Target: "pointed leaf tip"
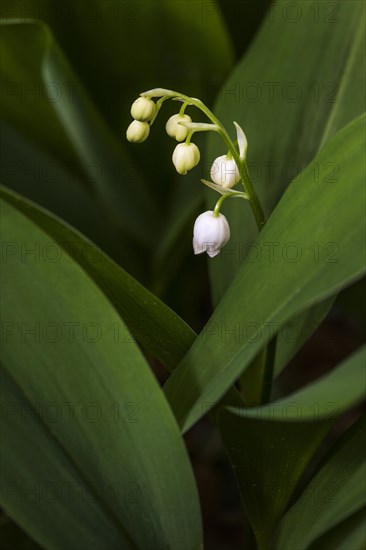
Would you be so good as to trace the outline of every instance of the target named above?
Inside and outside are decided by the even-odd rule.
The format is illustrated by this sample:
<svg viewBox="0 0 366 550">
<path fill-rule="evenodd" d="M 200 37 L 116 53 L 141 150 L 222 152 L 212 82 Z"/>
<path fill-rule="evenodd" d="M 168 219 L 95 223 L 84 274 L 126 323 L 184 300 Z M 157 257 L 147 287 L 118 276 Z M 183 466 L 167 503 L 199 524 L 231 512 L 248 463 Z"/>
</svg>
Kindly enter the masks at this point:
<svg viewBox="0 0 366 550">
<path fill-rule="evenodd" d="M 248 144 L 247 139 L 243 130 L 240 125 L 236 122 L 234 120 L 234 124 L 236 128 L 239 148 L 240 158 L 241 160 L 245 160 L 246 157 Z"/>
</svg>

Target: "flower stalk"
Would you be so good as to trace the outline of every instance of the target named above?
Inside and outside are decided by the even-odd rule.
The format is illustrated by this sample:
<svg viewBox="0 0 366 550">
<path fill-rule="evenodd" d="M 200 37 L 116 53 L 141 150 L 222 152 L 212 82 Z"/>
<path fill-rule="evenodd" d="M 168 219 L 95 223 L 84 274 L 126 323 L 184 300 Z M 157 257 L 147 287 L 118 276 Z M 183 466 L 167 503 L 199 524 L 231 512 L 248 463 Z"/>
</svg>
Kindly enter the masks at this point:
<svg viewBox="0 0 366 550">
<path fill-rule="evenodd" d="M 238 168 L 241 179 L 243 183 L 244 191 L 247 193 L 249 202 L 253 212 L 259 232 L 264 227 L 266 220 L 264 213 L 250 178 L 245 158 L 241 158 L 236 148 L 227 131 L 223 125 L 210 109 L 200 100 L 175 91 L 162 89 L 156 89 L 142 93 L 141 96 L 150 98 L 157 97 L 161 97 L 175 99 L 180 99 L 184 101 L 188 104 L 196 107 L 207 116 L 216 127 L 215 130 L 219 133 L 233 158 Z"/>
<path fill-rule="evenodd" d="M 169 99 L 182 102 L 179 112 L 167 121 L 166 128 L 168 135 L 180 143 L 175 147 L 172 158 L 174 166 L 179 174 L 184 175 L 198 164 L 200 159 L 200 152 L 196 144 L 192 143 L 192 138 L 196 132 L 213 131 L 220 135 L 226 147 L 227 153 L 217 158 L 213 163 L 210 174 L 213 181 L 200 180 L 206 185 L 222 195 L 216 204 L 214 210 L 205 212 L 196 219 L 193 234 L 193 247 L 195 255 L 206 252 L 211 258 L 215 257 L 230 239 L 230 228 L 227 220 L 220 210 L 225 200 L 229 198 L 241 198 L 249 201 L 259 232 L 263 229 L 266 222 L 266 218 L 250 177 L 246 160 L 248 144 L 247 139 L 243 130 L 238 123 L 234 121 L 237 135 L 237 139 L 233 141 L 226 129 L 220 121 L 208 107 L 200 100 L 175 91 L 161 88 L 157 88 L 142 93 L 132 106 L 131 113 L 135 119 L 127 131 L 127 140 L 135 142 L 141 142 L 147 139 L 150 130 L 164 102 Z M 276 337 L 274 337 L 261 357 L 262 373 L 260 402 L 265 402 L 269 400 L 272 383 L 276 349 Z M 186 108 L 192 106 L 197 107 L 211 122 L 202 123 L 192 122 L 191 117 L 185 114 Z M 241 181 L 244 191 L 230 190 Z"/>
</svg>

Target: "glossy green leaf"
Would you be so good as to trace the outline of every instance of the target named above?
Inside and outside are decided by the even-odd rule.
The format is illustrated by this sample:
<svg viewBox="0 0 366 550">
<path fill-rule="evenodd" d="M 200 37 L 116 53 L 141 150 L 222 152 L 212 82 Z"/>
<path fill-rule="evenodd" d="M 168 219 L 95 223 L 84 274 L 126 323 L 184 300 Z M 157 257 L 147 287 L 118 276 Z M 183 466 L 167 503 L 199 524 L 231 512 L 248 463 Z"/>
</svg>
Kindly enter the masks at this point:
<svg viewBox="0 0 366 550">
<path fill-rule="evenodd" d="M 122 226 L 126 232 L 144 243 L 152 243 L 154 231 L 151 194 L 147 192 L 136 169 L 126 155 L 122 146 L 122 140 L 116 139 L 91 101 L 54 38 L 48 26 L 40 22 L 24 22 L 20 20 L 2 24 L 2 37 L 1 48 L 4 71 L 4 79 L 14 87 L 16 92 L 6 94 L 3 109 L 4 117 L 18 126 L 35 141 L 43 145 L 45 142 L 48 148 L 57 158 L 82 171 L 87 178 L 90 189 L 97 195 L 108 210 L 117 226 Z M 32 84 L 35 88 L 36 97 L 30 99 L 28 89 Z M 28 104 L 34 100 L 35 106 Z"/>
<path fill-rule="evenodd" d="M 208 408 L 215 403 L 246 368 L 274 333 L 308 307 L 318 303 L 333 295 L 361 276 L 364 270 L 364 264 L 361 252 L 365 248 L 364 193 L 364 117 L 359 117 L 330 141 L 304 173 L 292 183 L 277 207 L 257 241 L 257 247 L 264 251 L 269 243 L 277 243 L 278 253 L 258 263 L 249 262 L 245 263 L 204 329 L 165 386 L 166 394 L 182 429 L 186 430 L 199 419 Z M 324 167 L 330 162 L 336 162 L 339 169 L 339 178 L 331 185 L 314 181 L 313 176 L 314 165 Z M 314 258 L 314 242 L 318 245 L 322 256 Z"/>
<path fill-rule="evenodd" d="M 196 337 L 196 333 L 176 314 L 167 306 L 116 264 L 98 248 L 81 234 L 40 207 L 0 186 L 0 196 L 32 220 L 39 226 L 67 253 L 88 273 L 108 297 L 121 316 L 134 337 L 139 341 L 146 351 L 159 360 L 167 369 L 172 370 L 176 367 L 187 352 Z M 221 400 L 220 405 L 241 406 L 242 402 L 239 393 L 232 387 Z"/>
<path fill-rule="evenodd" d="M 2 405 L 1 428 L 3 449 L 1 455 L 1 504 L 10 516 L 41 545 L 46 548 L 81 547 L 93 549 L 107 548 L 131 547 L 129 536 L 118 522 L 111 511 L 105 510 L 104 499 L 96 496 L 95 489 L 113 494 L 113 488 L 109 489 L 105 485 L 104 490 L 92 481 L 87 479 L 68 455 L 67 451 L 54 436 L 42 420 L 42 415 L 36 414 L 40 409 L 37 405 L 33 406 L 5 369 L 1 368 L 1 383 L 0 388 Z M 50 400 L 46 414 L 53 415 L 58 404 Z M 6 540 L 6 532 L 2 540 Z M 69 420 L 72 427 L 71 416 Z"/>
<path fill-rule="evenodd" d="M 356 0 L 339 0 L 326 4 L 321 2 L 311 3 L 301 0 L 292 5 L 286 0 L 279 0 L 272 4 L 263 20 L 261 28 L 248 52 L 242 59 L 223 86 L 216 100 L 215 113 L 234 136 L 233 121 L 237 121 L 243 128 L 248 139 L 248 164 L 253 181 L 266 213 L 270 214 L 290 182 L 312 161 L 322 146 L 338 131 L 365 110 L 365 68 L 364 51 L 365 29 L 364 24 L 365 4 Z M 257 231 L 250 209 L 235 201 L 227 201 L 224 208 L 231 230 L 231 240 L 226 247 L 225 262 L 218 257 L 209 263 L 214 303 L 218 303 L 244 259 L 251 251 L 250 244 L 256 240 Z M 320 185 L 331 187 L 340 174 L 336 159 L 331 159 L 327 165 L 313 165 L 314 177 Z M 224 152 L 221 140 L 214 136 L 208 140 L 207 165 Z M 215 199 L 211 191 L 207 195 L 209 207 Z"/>
<path fill-rule="evenodd" d="M 331 451 L 330 455 L 296 502 L 286 514 L 280 524 L 274 548 L 281 550 L 291 550 L 295 548 L 299 550 L 314 549 L 357 550 L 364 547 L 365 539 L 365 511 L 366 499 L 365 486 L 366 464 L 364 448 L 366 419 L 364 415 L 342 437 Z M 327 533 L 333 528 L 335 529 L 333 533 Z"/>
<path fill-rule="evenodd" d="M 51 461 L 60 465 L 50 481 L 59 482 L 58 473 L 64 475 L 62 464 L 64 454 L 87 483 L 99 496 L 97 502 L 109 521 L 115 524 L 119 537 L 116 547 L 161 548 L 195 548 L 200 545 L 201 534 L 200 515 L 196 487 L 184 444 L 172 414 L 155 379 L 120 317 L 86 272 L 44 232 L 8 202 L 2 200 L 2 228 L 3 278 L 6 282 L 6 291 L 2 299 L 3 335 L 2 360 L 7 376 L 13 381 L 17 391 L 38 411 L 49 438 L 53 438 L 56 446 L 45 445 Z M 24 503 L 15 496 L 2 505 L 37 542 L 50 531 L 46 522 L 33 521 L 31 508 L 45 509 L 50 504 L 42 499 L 24 512 Z M 26 478 L 34 482 L 40 474 L 39 463 L 47 457 L 41 439 L 32 442 L 32 453 L 27 452 L 17 460 L 27 460 Z M 53 524 L 61 522 L 64 539 L 60 529 L 53 534 L 52 546 L 56 548 L 75 547 L 79 544 L 76 531 L 73 545 L 66 542 L 73 534 L 67 531 L 58 516 L 53 514 Z M 9 469 L 3 471 L 5 481 L 13 481 L 12 457 L 20 452 L 17 439 L 3 450 Z M 82 510 L 92 522 L 93 511 L 84 501 Z M 111 489 L 121 490 L 118 499 Z M 104 542 L 99 548 L 115 547 Z M 72 478 L 73 472 L 67 468 L 65 474 Z M 73 514 L 72 509 L 64 509 L 65 514 Z M 23 514 L 28 513 L 27 525 Z M 13 438 L 11 426 L 8 437 Z"/>
<path fill-rule="evenodd" d="M 2 197 L 38 225 L 59 245 L 64 253 L 69 253 L 76 262 L 89 274 L 108 297 L 127 325 L 132 334 L 148 352 L 158 359 L 162 364 L 171 370 L 179 363 L 193 342 L 196 336 L 194 332 L 185 322 L 160 300 L 119 266 L 83 235 L 42 208 L 5 188 L 1 188 L 0 193 Z"/>
<path fill-rule="evenodd" d="M 276 402 L 263 406 L 247 408 L 222 408 L 218 420 L 224 445 L 236 474 L 245 510 L 253 528 L 260 548 L 266 548 L 277 524 L 285 509 L 303 471 L 325 435 L 339 415 L 364 399 L 366 348 L 363 348 L 340 365 L 329 374 L 300 390 Z M 287 548 L 298 548 L 294 543 Z"/>
<path fill-rule="evenodd" d="M 366 506 L 350 517 L 343 521 L 331 530 L 314 542 L 311 546 L 311 550 L 363 550 L 365 545 L 366 537 Z"/>
</svg>

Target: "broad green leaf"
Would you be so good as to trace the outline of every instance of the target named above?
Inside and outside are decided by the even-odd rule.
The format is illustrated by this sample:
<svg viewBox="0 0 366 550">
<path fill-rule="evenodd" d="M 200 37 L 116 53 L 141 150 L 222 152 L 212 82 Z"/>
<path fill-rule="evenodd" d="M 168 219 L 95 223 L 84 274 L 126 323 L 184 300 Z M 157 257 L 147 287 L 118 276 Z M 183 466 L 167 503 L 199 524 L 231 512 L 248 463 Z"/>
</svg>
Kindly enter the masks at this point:
<svg viewBox="0 0 366 550">
<path fill-rule="evenodd" d="M 186 323 L 158 298 L 120 267 L 89 240 L 67 224 L 40 207 L 3 187 L 0 190 L 1 197 L 39 226 L 53 240 L 60 246 L 59 253 L 68 254 L 81 266 L 103 291 L 120 314 L 132 334 L 148 352 L 158 359 L 165 366 L 171 370 L 179 363 L 193 342 L 196 336 L 194 332 Z"/>
<path fill-rule="evenodd" d="M 314 542 L 311 546 L 311 550 L 363 550 L 365 545 L 366 537 L 366 507 L 365 507 L 339 524 Z"/>
<path fill-rule="evenodd" d="M 0 193 L 2 198 L 23 213 L 45 231 L 61 248 L 64 253 L 70 254 L 75 261 L 87 272 L 105 293 L 119 313 L 134 337 L 139 341 L 146 351 L 159 360 L 167 369 L 172 370 L 176 367 L 187 352 L 196 337 L 196 333 L 176 314 L 153 294 L 116 264 L 98 248 L 81 234 L 45 210 L 1 186 Z M 232 387 L 221 400 L 219 405 L 238 406 L 243 405 L 239 393 Z M 9 253 L 14 252 L 14 248 L 10 247 Z"/>
<path fill-rule="evenodd" d="M 253 528 L 260 548 L 266 548 L 279 520 L 285 509 L 303 471 L 325 435 L 339 415 L 364 399 L 366 348 L 363 348 L 345 361 L 329 374 L 300 390 L 276 402 L 263 406 L 247 408 L 222 408 L 218 418 L 221 436 L 237 477 L 242 498 L 246 513 Z M 294 543 L 287 548 L 299 548 Z"/>
<path fill-rule="evenodd" d="M 361 277 L 364 270 L 364 261 L 361 253 L 365 248 L 364 217 L 364 175 L 363 152 L 365 147 L 364 138 L 364 117 L 359 117 L 330 141 L 304 173 L 292 183 L 277 207 L 257 241 L 257 248 L 265 251 L 267 243 L 277 243 L 278 253 L 258 263 L 249 262 L 245 263 L 204 329 L 165 386 L 166 394 L 182 429 L 186 430 L 199 419 L 208 408 L 216 402 L 243 372 L 276 331 L 307 308 L 324 300 Z M 339 169 L 339 179 L 330 186 L 325 183 L 321 185 L 313 179 L 314 164 L 323 168 L 330 162 L 336 162 Z M 315 242 L 320 247 L 321 257 L 314 259 L 313 247 Z"/>
<path fill-rule="evenodd" d="M 365 526 L 364 522 L 366 501 L 365 485 L 366 465 L 364 449 L 366 419 L 364 415 L 342 437 L 331 451 L 330 455 L 299 498 L 286 514 L 280 524 L 274 547 L 279 550 L 291 550 L 295 548 L 299 550 L 327 548 L 338 550 L 356 550 L 364 547 L 365 539 Z M 334 528 L 333 535 L 327 532 Z"/>
<path fill-rule="evenodd" d="M 121 534 L 117 547 L 160 548 L 197 548 L 201 538 L 200 511 L 195 483 L 184 444 L 172 414 L 161 390 L 119 315 L 89 276 L 71 257 L 60 249 L 50 236 L 6 201 L 2 201 L 2 224 L 3 276 L 7 288 L 2 300 L 3 328 L 2 364 L 18 390 L 32 406 L 39 410 L 44 427 L 79 473 L 100 495 L 100 507 Z M 10 501 L 3 504 L 12 517 L 37 541 L 49 529 L 43 521 L 43 526 L 24 519 L 24 507 L 13 499 L 10 513 Z M 33 454 L 27 473 L 27 479 L 37 478 L 38 462 L 44 459 L 44 450 L 40 440 L 32 442 L 39 450 Z M 77 533 L 73 544 L 69 545 L 55 533 L 52 545 L 56 548 L 77 547 Z M 12 456 L 19 449 L 12 445 L 4 450 L 9 465 Z M 109 489 L 118 486 L 123 492 L 119 499 Z M 41 501 L 32 505 L 43 509 L 49 506 L 49 502 Z M 12 474 L 4 472 L 5 481 L 13 480 Z M 63 454 L 56 454 L 55 460 L 62 461 Z M 73 535 L 65 532 L 65 538 Z"/>
<path fill-rule="evenodd" d="M 56 42 L 48 26 L 40 22 L 18 20 L 2 24 L 2 40 L 1 47 L 5 82 L 11 84 L 17 93 L 6 93 L 3 109 L 4 118 L 21 128 L 23 132 L 40 144 L 46 143 L 48 148 L 59 160 L 81 168 L 87 179 L 90 189 L 97 195 L 108 210 L 115 224 L 122 227 L 128 234 L 144 243 L 152 243 L 154 236 L 154 218 L 152 214 L 153 203 L 151 194 L 146 191 L 137 170 L 126 156 L 121 143 L 111 132 L 88 96 Z M 28 101 L 27 89 L 32 85 L 35 89 L 35 96 Z"/>
<path fill-rule="evenodd" d="M 113 493 L 113 488 L 102 487 L 87 479 L 68 455 L 67 451 L 57 440 L 44 423 L 37 407 L 32 405 L 20 388 L 16 386 L 5 369 L 1 368 L 1 383 L 0 387 L 2 406 L 1 425 L 2 441 L 1 464 L 1 503 L 11 517 L 41 545 L 46 548 L 80 547 L 94 549 L 107 548 L 132 547 L 131 540 L 111 511 L 105 510 L 104 499 L 96 497 L 96 491 Z M 57 409 L 57 404 L 50 400 L 45 410 L 51 417 Z M 72 427 L 72 420 L 70 416 L 69 421 Z"/>
<path fill-rule="evenodd" d="M 327 4 L 323 2 L 312 3 L 307 0 L 301 0 L 292 5 L 286 0 L 280 0 L 272 3 L 263 20 L 261 28 L 249 50 L 224 84 L 216 99 L 215 114 L 234 133 L 233 121 L 237 121 L 243 128 L 248 139 L 248 162 L 253 181 L 266 213 L 270 214 L 288 185 L 314 158 L 320 149 L 334 134 L 364 111 L 365 83 L 365 68 L 364 51 L 365 29 L 364 24 L 365 4 L 356 0 L 340 0 Z M 214 303 L 218 303 L 244 259 L 251 250 L 250 244 L 256 240 L 257 232 L 250 209 L 244 209 L 240 201 L 226 201 L 224 211 L 230 223 L 231 240 L 226 247 L 225 260 L 217 258 L 209 262 Z M 314 175 L 320 185 L 331 187 L 340 174 L 336 159 L 331 159 L 328 165 L 313 165 Z M 207 161 L 208 166 L 219 155 L 224 153 L 221 141 L 214 135 L 208 142 Z M 214 194 L 209 191 L 207 195 L 208 205 L 212 205 Z"/>
</svg>

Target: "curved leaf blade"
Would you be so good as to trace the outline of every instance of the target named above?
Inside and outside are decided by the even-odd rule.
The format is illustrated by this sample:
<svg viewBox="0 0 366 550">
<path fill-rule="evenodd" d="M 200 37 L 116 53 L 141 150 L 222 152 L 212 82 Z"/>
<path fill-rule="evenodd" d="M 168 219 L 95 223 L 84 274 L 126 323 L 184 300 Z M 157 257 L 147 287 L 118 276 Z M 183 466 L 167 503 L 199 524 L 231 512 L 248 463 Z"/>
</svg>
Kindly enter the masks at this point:
<svg viewBox="0 0 366 550">
<path fill-rule="evenodd" d="M 365 507 L 348 518 L 326 533 L 314 542 L 311 546 L 311 550 L 361 550 L 364 548 L 366 539 L 366 507 Z"/>
<path fill-rule="evenodd" d="M 356 528 L 355 539 L 352 543 L 352 531 L 347 534 L 346 540 L 347 546 L 342 546 L 341 539 L 333 540 L 333 549 L 362 547 L 365 541 L 365 530 L 362 537 L 362 523 L 366 504 L 365 487 L 366 463 L 364 453 L 364 447 L 366 419 L 363 415 L 342 437 L 331 451 L 330 455 L 296 502 L 286 514 L 280 524 L 274 548 L 288 550 L 295 548 L 302 550 L 309 548 L 322 535 L 326 534 L 333 527 L 337 533 L 337 525 L 344 520 L 351 519 L 351 516 L 361 511 L 361 522 L 357 521 L 352 527 Z M 320 547 L 327 548 L 326 544 Z"/>
<path fill-rule="evenodd" d="M 121 319 L 96 285 L 69 255 L 63 254 L 53 261 L 43 252 L 53 246 L 53 240 L 32 222 L 8 203 L 2 200 L 2 244 L 8 252 L 3 271 L 8 289 L 2 300 L 3 320 L 8 332 L 2 350 L 2 361 L 7 372 L 32 405 L 43 409 L 52 403 L 62 411 L 68 405 L 75 405 L 72 424 L 64 414 L 55 422 L 46 416 L 45 423 L 74 464 L 87 480 L 102 491 L 103 505 L 136 547 L 149 549 L 153 547 L 197 547 L 201 539 L 201 526 L 197 493 L 186 450 L 173 416 L 156 381 Z M 106 490 L 117 485 L 123 488 L 129 487 L 135 498 L 117 498 Z M 19 514 L 16 519 L 25 527 Z M 25 249 L 29 252 L 23 257 L 21 251 Z M 141 529 L 141 521 L 149 527 Z M 10 250 L 8 244 L 19 248 Z M 35 531 L 30 534 L 38 539 Z"/>
<path fill-rule="evenodd" d="M 13 381 L 5 369 L 1 367 L 1 381 L 0 388 L 2 407 L 1 424 L 2 442 L 4 446 L 1 455 L 1 503 L 8 513 L 12 517 L 45 548 L 53 548 L 74 547 L 76 542 L 82 547 L 93 549 L 106 548 L 132 548 L 131 542 L 128 536 L 105 511 L 93 485 L 88 482 L 44 424 L 41 417 L 37 413 L 37 407 L 33 407 Z"/>
<path fill-rule="evenodd" d="M 48 25 L 36 20 L 19 20 L 2 21 L 2 56 L 7 79 L 22 90 L 37 78 L 36 84 L 44 90 L 36 109 L 31 109 L 27 101 L 21 101 L 16 94 L 7 94 L 4 106 L 4 116 L 23 129 L 33 138 L 37 136 L 42 144 L 46 143 L 59 159 L 63 159 L 73 166 L 79 166 L 87 180 L 90 188 L 102 201 L 116 225 L 123 228 L 129 235 L 147 245 L 152 245 L 155 219 L 152 215 L 152 196 L 145 188 L 137 169 L 127 156 L 122 146 L 122 140 L 118 141 L 107 126 L 82 86 L 56 41 Z M 43 128 L 40 134 L 38 127 Z"/>
<path fill-rule="evenodd" d="M 196 334 L 184 321 L 159 299 L 119 266 L 88 239 L 70 226 L 42 208 L 3 187 L 0 187 L 0 196 L 35 223 L 62 247 L 63 251 L 71 255 L 74 260 L 88 273 L 103 291 L 118 311 L 134 337 L 141 343 L 144 348 L 156 358 L 167 368 L 171 370 L 178 364 L 194 341 Z"/>
<path fill-rule="evenodd" d="M 366 381 L 365 363 L 366 359 L 366 348 L 363 348 L 345 361 L 329 374 L 294 393 L 268 405 L 246 408 L 222 408 L 218 418 L 220 433 L 230 460 L 236 474 L 242 498 L 247 515 L 256 535 L 259 547 L 266 547 L 291 497 L 304 470 L 323 438 L 339 415 L 363 400 Z"/>
</svg>

